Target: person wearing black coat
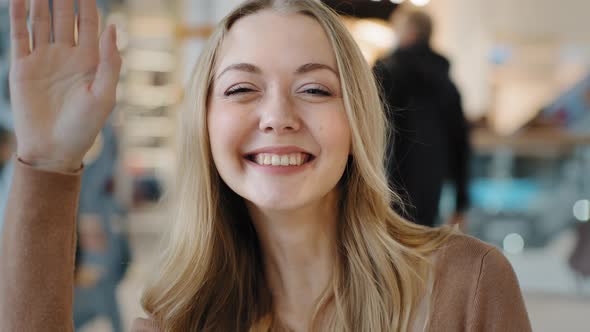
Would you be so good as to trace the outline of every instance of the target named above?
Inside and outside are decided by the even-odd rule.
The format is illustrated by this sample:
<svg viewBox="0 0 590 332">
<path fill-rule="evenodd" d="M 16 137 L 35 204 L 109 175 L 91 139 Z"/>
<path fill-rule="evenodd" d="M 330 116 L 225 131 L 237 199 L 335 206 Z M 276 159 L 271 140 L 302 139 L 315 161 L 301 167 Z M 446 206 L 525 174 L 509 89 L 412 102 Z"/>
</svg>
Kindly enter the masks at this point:
<svg viewBox="0 0 590 332">
<path fill-rule="evenodd" d="M 455 212 L 450 222 L 465 226 L 463 214 L 469 204 L 467 188 L 468 184 L 468 165 L 470 153 L 468 134 L 468 126 L 463 113 L 460 93 L 449 76 L 450 62 L 430 48 L 430 38 L 432 31 L 432 21 L 428 15 L 419 11 L 409 11 L 395 17 L 398 24 L 399 47 L 389 55 L 377 61 L 373 69 L 378 83 L 381 88 L 381 93 L 390 126 L 390 148 L 387 167 L 391 187 L 404 199 L 405 207 L 395 206 L 406 218 L 420 224 L 433 227 L 436 223 L 441 192 L 445 179 L 450 179 L 453 183 L 456 191 Z"/>
</svg>

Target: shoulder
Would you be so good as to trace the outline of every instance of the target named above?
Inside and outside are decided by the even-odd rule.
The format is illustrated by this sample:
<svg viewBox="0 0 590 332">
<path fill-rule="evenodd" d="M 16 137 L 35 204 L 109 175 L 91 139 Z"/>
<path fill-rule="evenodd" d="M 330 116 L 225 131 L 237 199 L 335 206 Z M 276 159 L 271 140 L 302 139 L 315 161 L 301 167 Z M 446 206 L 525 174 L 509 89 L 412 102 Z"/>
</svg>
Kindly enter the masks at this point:
<svg viewBox="0 0 590 332">
<path fill-rule="evenodd" d="M 372 70 L 373 72 L 377 77 L 382 79 L 389 69 L 388 59 L 386 58 L 379 58 L 381 59 L 377 59 L 373 65 Z"/>
<path fill-rule="evenodd" d="M 483 281 L 498 280 L 503 280 L 516 281 L 516 279 L 511 264 L 500 250 L 493 246 L 470 236 L 464 235 L 453 235 L 446 244 L 441 247 L 434 255 L 434 274 L 435 280 L 442 292 L 451 291 L 456 294 L 464 293 L 466 299 L 468 298 L 479 290 Z"/>
<path fill-rule="evenodd" d="M 399 65 L 400 62 L 404 62 L 405 56 L 397 51 L 387 54 L 376 61 L 373 67 L 381 70 L 389 72 L 390 71 L 398 70 L 400 66 Z"/>
<path fill-rule="evenodd" d="M 450 240 L 434 254 L 434 283 L 432 303 L 433 307 L 438 309 L 433 311 L 431 318 L 432 326 L 441 327 L 441 330 L 462 330 L 481 331 L 491 329 L 503 331 L 531 331 L 530 324 L 517 278 L 510 263 L 501 251 L 495 247 L 474 238 L 463 235 L 453 235 Z"/>
<path fill-rule="evenodd" d="M 451 66 L 450 62 L 446 56 L 438 52 L 431 49 L 430 50 L 431 57 L 441 64 L 447 67 Z"/>
<path fill-rule="evenodd" d="M 136 318 L 133 323 L 131 330 L 131 332 L 159 332 L 161 331 L 156 324 L 152 319 L 138 318 Z"/>
<path fill-rule="evenodd" d="M 434 283 L 431 304 L 434 309 L 431 313 L 430 324 L 438 330 L 451 331 L 465 330 L 470 331 L 531 331 L 530 323 L 518 281 L 510 263 L 500 250 L 475 238 L 463 235 L 453 235 L 448 242 L 434 254 Z"/>
<path fill-rule="evenodd" d="M 477 293 L 481 292 L 483 287 L 488 286 L 514 284 L 518 289 L 518 282 L 511 264 L 501 250 L 496 247 L 475 238 L 464 235 L 453 235 L 447 244 L 440 248 L 440 252 L 436 253 L 435 264 L 438 278 L 452 277 L 455 280 L 474 285 Z"/>
<path fill-rule="evenodd" d="M 461 265 L 470 265 L 475 262 L 483 260 L 485 256 L 495 251 L 499 252 L 495 247 L 471 236 L 460 234 L 455 234 L 450 237 L 448 241 L 439 248 L 436 253 L 436 259 L 437 265 L 442 263 L 446 264 Z"/>
</svg>

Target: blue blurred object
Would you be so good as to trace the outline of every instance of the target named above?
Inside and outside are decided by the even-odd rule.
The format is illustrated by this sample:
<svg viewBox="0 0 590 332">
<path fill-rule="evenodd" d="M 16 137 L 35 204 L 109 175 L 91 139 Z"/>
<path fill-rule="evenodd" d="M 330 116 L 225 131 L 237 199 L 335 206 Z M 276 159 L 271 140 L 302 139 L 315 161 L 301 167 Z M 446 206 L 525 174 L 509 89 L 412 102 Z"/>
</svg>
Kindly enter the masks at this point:
<svg viewBox="0 0 590 332">
<path fill-rule="evenodd" d="M 9 20 L 8 7 L 0 7 L 0 126 L 6 129 L 13 128 L 12 119 L 9 104 L 9 89 L 8 85 L 9 65 Z"/>
<path fill-rule="evenodd" d="M 561 95 L 548 107 L 543 112 L 544 117 L 555 120 L 566 127 L 569 131 L 580 134 L 590 134 L 590 72 L 585 78 L 566 91 Z"/>
<path fill-rule="evenodd" d="M 117 155 L 117 142 L 115 133 L 111 123 L 107 122 L 101 133 L 103 142 L 101 151 L 94 161 L 86 165 L 82 179 L 79 209 L 80 216 L 89 215 L 97 216 L 101 226 L 101 230 L 105 234 L 106 252 L 93 252 L 80 246 L 77 258 L 77 267 L 88 266 L 100 267 L 101 274 L 97 283 L 90 288 L 77 287 L 75 291 L 74 306 L 74 322 L 77 329 L 98 316 L 105 316 L 110 319 L 115 332 L 122 331 L 122 323 L 116 299 L 116 290 L 119 283 L 124 277 L 131 259 L 131 254 L 125 225 L 114 222 L 126 220 L 126 212 L 115 199 L 112 192 L 107 189 L 115 174 Z"/>
<path fill-rule="evenodd" d="M 488 58 L 491 63 L 495 65 L 502 65 L 508 63 L 513 57 L 513 50 L 511 46 L 506 44 L 497 44 L 492 47 L 489 54 Z"/>
<path fill-rule="evenodd" d="M 541 186 L 535 181 L 528 179 L 481 179 L 474 179 L 470 187 L 470 196 L 472 200 L 472 205 L 486 211 L 520 212 L 530 210 L 533 203 L 541 192 Z"/>
<path fill-rule="evenodd" d="M 0 128 L 12 130 L 13 126 L 10 110 L 8 90 L 9 56 L 9 17 L 8 6 L 2 6 L 0 9 Z M 11 182 L 13 166 L 11 162 L 7 162 L 0 170 L 0 232 L 1 234 L 3 224 L 5 208 L 7 202 Z"/>
<path fill-rule="evenodd" d="M 8 6 L 0 6 L 0 58 L 8 57 L 7 56 L 10 42 L 9 37 L 10 36 L 9 31 L 9 23 L 10 25 L 9 16 L 9 10 Z"/>
<path fill-rule="evenodd" d="M 161 198 L 163 189 L 159 180 L 155 175 L 151 174 L 152 175 L 145 175 L 135 178 L 134 182 L 133 201 L 135 205 L 139 205 L 146 202 L 157 202 Z"/>
<path fill-rule="evenodd" d="M 0 170 L 0 235 L 2 232 L 3 224 L 6 205 L 10 189 L 10 187 L 13 171 L 13 162 L 9 162 Z"/>
<path fill-rule="evenodd" d="M 9 95 L 8 79 L 9 71 L 7 63 L 4 63 L 2 59 L 0 59 L 0 127 L 12 130 L 14 126 L 13 121 L 9 100 Z"/>
</svg>

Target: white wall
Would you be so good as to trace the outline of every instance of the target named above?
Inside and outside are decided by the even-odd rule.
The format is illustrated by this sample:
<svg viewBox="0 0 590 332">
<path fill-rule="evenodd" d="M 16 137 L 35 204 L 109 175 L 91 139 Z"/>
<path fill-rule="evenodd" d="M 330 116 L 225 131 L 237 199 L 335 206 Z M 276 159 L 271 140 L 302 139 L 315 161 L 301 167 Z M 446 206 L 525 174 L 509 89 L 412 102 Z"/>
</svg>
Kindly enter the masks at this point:
<svg viewBox="0 0 590 332">
<path fill-rule="evenodd" d="M 215 25 L 237 5 L 243 0 L 180 0 L 179 9 L 181 15 L 182 23 L 188 26 Z M 180 67 L 182 76 L 181 78 L 184 83 L 188 82 L 195 62 L 201 51 L 205 40 L 193 39 L 184 40 Z"/>
<path fill-rule="evenodd" d="M 590 1 L 585 0 L 496 0 L 494 1 L 485 1 L 488 23 L 494 30 L 520 34 L 532 37 L 543 38 L 553 36 L 559 38 L 590 41 L 590 35 L 587 22 L 590 14 Z"/>
<path fill-rule="evenodd" d="M 487 59 L 487 55 L 492 44 L 492 36 L 483 21 L 485 16 L 484 1 L 480 0 L 432 0 L 426 9 L 430 12 L 434 19 L 435 23 L 434 47 L 450 57 L 452 64 L 452 73 L 462 92 L 465 109 L 470 117 L 479 117 L 490 103 L 490 95 L 488 78 L 490 74 Z"/>
<path fill-rule="evenodd" d="M 581 76 L 590 63 L 590 31 L 586 22 L 590 13 L 590 0 L 433 0 L 426 8 L 433 16 L 437 25 L 435 35 L 435 47 L 449 55 L 453 63 L 453 74 L 463 93 L 465 107 L 470 117 L 478 117 L 490 109 L 499 109 L 510 114 L 515 114 L 513 118 L 504 118 L 506 122 L 526 121 L 536 109 L 555 96 L 562 88 Z M 513 55 L 510 63 L 501 70 L 494 69 L 488 61 L 492 47 L 500 43 L 505 43 L 512 47 Z"/>
</svg>

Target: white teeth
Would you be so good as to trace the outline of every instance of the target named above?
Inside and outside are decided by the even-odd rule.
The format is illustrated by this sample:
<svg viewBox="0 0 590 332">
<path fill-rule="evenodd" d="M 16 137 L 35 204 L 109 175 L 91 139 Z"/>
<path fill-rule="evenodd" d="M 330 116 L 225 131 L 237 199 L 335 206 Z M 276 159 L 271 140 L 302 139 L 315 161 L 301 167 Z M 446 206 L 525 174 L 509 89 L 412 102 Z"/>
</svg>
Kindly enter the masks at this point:
<svg viewBox="0 0 590 332">
<path fill-rule="evenodd" d="M 288 166 L 289 164 L 289 155 L 285 155 L 281 156 L 281 166 Z"/>
<path fill-rule="evenodd" d="M 278 155 L 272 155 L 272 164 L 273 166 L 277 166 L 280 165 L 280 156 Z"/>
<path fill-rule="evenodd" d="M 284 166 L 298 166 L 303 164 L 306 159 L 304 153 L 294 153 L 283 155 L 272 154 L 264 153 L 256 154 L 253 159 L 257 164 L 261 165 Z"/>
</svg>

